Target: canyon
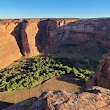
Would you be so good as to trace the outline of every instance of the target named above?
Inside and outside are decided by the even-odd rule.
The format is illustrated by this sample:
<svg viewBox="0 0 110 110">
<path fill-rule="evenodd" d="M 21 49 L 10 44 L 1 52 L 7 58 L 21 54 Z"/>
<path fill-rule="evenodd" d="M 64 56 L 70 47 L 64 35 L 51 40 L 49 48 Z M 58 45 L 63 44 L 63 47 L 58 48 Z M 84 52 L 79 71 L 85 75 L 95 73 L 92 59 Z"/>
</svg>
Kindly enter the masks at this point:
<svg viewBox="0 0 110 110">
<path fill-rule="evenodd" d="M 0 20 L 0 69 L 2 69 L 6 67 L 14 61 L 19 59 L 22 57 L 26 57 L 26 58 L 34 56 L 38 56 L 42 53 L 46 54 L 45 53 L 50 51 L 56 49 L 58 53 L 62 53 L 66 47 L 67 52 L 73 56 L 75 52 L 76 53 L 75 55 L 79 58 L 77 55 L 79 54 L 88 61 L 88 58 L 99 60 L 99 58 L 103 55 L 104 55 L 100 61 L 95 73 L 91 74 L 89 77 L 88 81 L 86 82 L 86 86 L 87 88 L 82 91 L 78 92 L 73 91 L 73 84 L 71 84 L 72 86 L 72 92 L 69 91 L 67 92 L 63 90 L 47 91 L 46 92 L 42 91 L 43 92 L 41 96 L 37 96 L 38 92 L 37 89 L 32 89 L 32 91 L 28 90 L 23 90 L 25 91 L 30 95 L 29 99 L 24 98 L 24 99 L 17 101 L 17 103 L 7 108 L 5 106 L 4 110 L 15 110 L 13 109 L 22 110 L 35 110 L 33 109 L 42 110 L 56 110 L 54 109 L 63 110 L 71 110 L 69 109 L 78 110 L 92 110 L 90 109 L 97 110 L 109 110 L 110 108 L 110 86 L 109 88 L 110 82 L 109 72 L 110 70 L 110 54 L 105 54 L 110 52 L 110 18 L 78 19 L 80 18 L 48 18 L 50 19 L 42 18 L 36 18 L 34 19 L 8 19 Z M 62 47 L 63 47 L 62 50 L 58 50 L 58 49 Z M 31 91 L 33 95 L 31 97 Z M 9 98 L 7 94 L 7 99 Z M 71 51 L 68 48 L 70 47 Z M 72 50 L 74 53 L 71 53 Z M 97 87 L 100 86 L 102 87 Z"/>
<path fill-rule="evenodd" d="M 106 53 L 110 52 L 110 47 L 109 43 L 110 39 L 110 18 L 85 19 L 71 18 L 58 18 L 54 19 L 52 18 L 48 19 L 44 18 L 40 19 L 36 18 L 37 19 L 14 19 L 0 20 L 0 69 L 3 69 L 14 61 L 22 57 L 23 56 L 29 57 L 31 56 L 35 56 L 39 55 L 42 50 L 47 50 L 55 48 L 59 48 L 59 46 L 64 45 L 72 45 L 73 47 L 77 47 L 77 50 L 80 51 L 85 52 L 89 54 L 92 54 L 92 57 L 95 57 L 95 55 L 99 56 L 99 57 Z"/>
</svg>

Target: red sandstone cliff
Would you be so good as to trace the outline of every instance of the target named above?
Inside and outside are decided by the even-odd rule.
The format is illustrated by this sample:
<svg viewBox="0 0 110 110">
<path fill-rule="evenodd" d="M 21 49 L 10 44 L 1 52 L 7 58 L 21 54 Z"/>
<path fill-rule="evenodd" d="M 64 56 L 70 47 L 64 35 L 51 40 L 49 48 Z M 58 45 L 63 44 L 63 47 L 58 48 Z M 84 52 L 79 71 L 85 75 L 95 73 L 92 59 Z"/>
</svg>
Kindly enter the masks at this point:
<svg viewBox="0 0 110 110">
<path fill-rule="evenodd" d="M 109 43 L 110 45 L 108 38 L 109 40 L 109 35 L 110 31 L 109 33 L 110 25 L 110 19 L 84 19 L 80 20 L 76 20 L 73 22 L 63 22 L 63 24 L 59 23 L 59 26 L 57 27 L 57 31 L 53 31 L 53 35 L 50 37 L 55 40 L 53 41 L 58 44 L 58 42 L 62 44 L 68 44 L 66 43 L 76 44 L 78 45 L 83 43 L 84 44 L 90 42 L 94 42 L 92 43 L 96 42 L 97 43 L 106 50 L 109 51 L 110 49 Z"/>
<path fill-rule="evenodd" d="M 21 35 L 22 47 L 22 54 L 25 56 L 34 56 L 39 55 L 39 52 L 37 48 L 36 39 L 36 35 L 38 31 L 37 22 L 38 21 L 29 20 L 28 21 L 23 23 L 21 31 Z"/>
<path fill-rule="evenodd" d="M 22 56 L 20 52 L 20 50 L 15 37 L 12 35 L 12 32 L 14 29 L 18 24 L 19 23 L 12 23 L 14 22 L 10 23 L 0 24 L 0 69 L 1 69 L 5 67 L 14 61 Z"/>
<path fill-rule="evenodd" d="M 49 49 L 50 47 L 50 32 L 57 28 L 56 23 L 52 22 L 52 20 L 40 19 L 24 19 L 26 20 L 20 19 L 14 19 L 12 20 L 1 20 L 0 23 L 0 69 L 4 68 L 5 67 L 14 61 L 20 58 L 22 55 L 27 56 L 34 56 L 39 55 L 39 51 L 38 49 L 40 43 L 40 48 Z M 37 40 L 40 39 L 41 41 L 41 42 Z"/>
<path fill-rule="evenodd" d="M 24 19 L 8 20 L 1 20 L 0 27 L 0 69 L 6 67 L 7 65 L 21 57 L 22 55 L 27 56 L 34 56 L 39 55 L 39 51 L 42 49 L 46 49 L 55 48 L 61 45 L 62 44 L 70 44 L 78 46 L 79 51 L 83 47 L 82 51 L 86 51 L 88 50 L 89 54 L 94 53 L 100 55 L 100 53 L 103 54 L 110 51 L 110 42 L 109 44 L 110 37 L 109 39 L 110 31 L 110 20 L 109 18 L 103 19 L 65 19 L 61 18 L 63 19 L 28 19 L 22 20 Z"/>
</svg>

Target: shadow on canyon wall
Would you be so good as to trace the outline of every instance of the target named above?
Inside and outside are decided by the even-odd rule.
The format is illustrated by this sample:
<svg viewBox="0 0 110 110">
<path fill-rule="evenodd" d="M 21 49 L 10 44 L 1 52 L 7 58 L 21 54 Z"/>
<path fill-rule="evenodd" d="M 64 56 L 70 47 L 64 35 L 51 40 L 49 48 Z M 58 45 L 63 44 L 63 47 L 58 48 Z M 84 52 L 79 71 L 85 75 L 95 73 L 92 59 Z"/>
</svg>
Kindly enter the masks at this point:
<svg viewBox="0 0 110 110">
<path fill-rule="evenodd" d="M 74 45 L 79 48 L 75 48 L 80 50 L 82 49 L 79 49 L 83 47 L 86 48 L 81 51 L 83 51 L 92 50 L 92 45 L 96 46 L 98 52 L 102 54 L 108 53 L 107 52 L 107 50 L 101 45 L 100 41 L 103 40 L 104 39 L 104 35 L 100 26 L 96 26 L 95 28 L 95 24 L 92 24 L 88 22 L 88 20 L 86 21 L 84 20 L 80 20 L 72 22 L 66 23 L 66 21 L 67 20 L 59 21 L 52 19 L 45 19 L 47 20 L 42 20 L 37 23 L 36 24 L 38 28 L 38 32 L 36 33 L 35 40 L 35 46 L 37 51 L 37 48 L 39 52 L 43 52 L 41 51 L 44 50 L 48 50 L 54 47 L 55 48 L 63 44 L 64 45 L 69 45 L 67 44 Z M 32 36 L 28 36 L 26 32 L 25 31 L 25 26 L 28 21 L 27 20 L 23 20 L 25 21 L 18 23 L 18 24 L 12 32 L 11 34 L 15 37 L 17 43 L 21 53 L 25 56 L 25 53 L 23 52 L 30 53 L 30 50 L 31 52 L 29 45 L 28 37 L 30 37 Z M 91 30 L 87 30 L 87 28 L 88 24 L 93 28 L 93 33 Z M 80 24 L 85 26 L 81 26 L 85 29 L 84 30 L 80 30 L 80 26 L 78 27 L 79 23 Z M 99 40 L 99 37 L 96 36 L 100 36 L 100 37 L 101 40 Z M 74 26 L 75 29 L 73 29 L 73 24 Z M 93 49 L 95 48 L 94 46 Z M 96 51 L 95 49 L 94 51 Z M 52 35 L 53 34 L 55 35 Z M 44 52 L 46 51 L 43 51 Z"/>
<path fill-rule="evenodd" d="M 39 22 L 37 26 L 38 26 L 38 32 L 35 37 L 36 45 L 37 46 L 39 51 L 44 50 L 48 50 L 56 46 L 55 48 L 63 44 L 64 45 L 69 45 L 69 44 L 75 47 L 75 46 L 78 47 L 77 49 L 81 50 L 80 48 L 86 48 L 81 51 L 83 51 L 92 50 L 93 48 L 95 55 L 95 51 L 97 51 L 97 53 L 104 54 L 108 52 L 101 44 L 101 40 L 103 40 L 105 35 L 104 34 L 102 31 L 101 26 L 102 25 L 94 27 L 96 26 L 92 25 L 94 24 L 88 23 L 92 28 L 93 26 L 93 31 L 89 30 L 87 30 L 87 26 L 89 25 L 85 25 L 84 24 L 88 22 L 88 21 L 81 20 L 73 22 L 67 23 L 65 22 L 67 21 L 63 21 L 63 26 L 61 22 L 58 22 L 54 20 L 48 19 L 47 20 L 43 20 Z M 78 24 L 84 25 L 84 27 L 84 31 L 83 29 L 81 30 L 79 29 Z M 53 30 L 54 35 L 52 37 L 51 33 Z M 73 29 L 72 25 L 74 25 L 76 29 Z M 95 50 L 95 46 L 97 50 Z M 91 53 L 93 53 L 92 51 Z M 107 43 L 107 40 L 106 41 Z"/>
<path fill-rule="evenodd" d="M 22 24 L 24 23 L 21 22 L 19 23 L 18 24 L 11 33 L 15 38 L 18 46 L 19 47 L 21 54 L 22 52 L 22 41 L 21 36 Z"/>
<path fill-rule="evenodd" d="M 25 53 L 30 53 L 29 43 L 28 42 L 27 33 L 25 32 L 25 28 L 27 21 L 26 20 L 22 20 L 24 21 L 19 23 L 18 24 L 11 33 L 15 38 L 18 46 L 22 55 L 25 56 Z"/>
<path fill-rule="evenodd" d="M 50 42 L 50 31 L 56 30 L 57 28 L 57 22 L 55 20 L 47 19 L 48 20 L 43 20 L 41 21 L 37 24 L 38 28 L 39 29 L 37 34 L 36 35 L 35 40 L 36 46 L 41 53 L 41 50 L 50 49 L 51 48 L 50 45 L 51 47 Z"/>
</svg>

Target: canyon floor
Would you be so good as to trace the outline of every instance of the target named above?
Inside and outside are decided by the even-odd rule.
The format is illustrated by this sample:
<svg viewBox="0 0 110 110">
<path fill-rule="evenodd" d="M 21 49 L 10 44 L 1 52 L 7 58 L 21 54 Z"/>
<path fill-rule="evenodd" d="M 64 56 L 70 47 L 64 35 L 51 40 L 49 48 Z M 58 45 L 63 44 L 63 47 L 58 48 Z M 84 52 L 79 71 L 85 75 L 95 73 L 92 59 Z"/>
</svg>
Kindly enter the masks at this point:
<svg viewBox="0 0 110 110">
<path fill-rule="evenodd" d="M 58 78 L 53 78 L 33 88 L 29 89 L 16 90 L 8 92 L 0 92 L 0 109 L 2 109 L 14 104 L 32 97 L 39 97 L 43 92 L 51 90 L 53 91 L 60 90 L 64 90 L 68 92 L 78 92 L 84 88 L 84 84 L 79 81 L 76 81 L 71 75 L 67 76 L 69 75 L 66 75 L 62 76 Z"/>
<path fill-rule="evenodd" d="M 66 75 L 62 75 L 59 77 L 54 77 L 48 80 L 43 82 L 32 88 L 28 89 L 29 88 L 25 88 L 18 90 L 8 91 L 4 92 L 0 92 L 0 109 L 6 108 L 9 107 L 9 106 L 22 101 L 32 97 L 39 97 L 43 92 L 51 90 L 53 91 L 60 90 L 64 90 L 68 92 L 77 92 L 82 91 L 85 86 L 85 83 L 80 81 L 79 79 L 75 78 L 74 78 L 72 74 L 64 74 Z M 9 75 L 10 72 L 15 75 L 17 74 L 21 74 L 26 72 L 27 71 L 22 71 L 22 68 L 18 67 L 24 64 L 23 63 L 27 60 L 30 65 L 32 63 L 32 59 L 36 57 L 28 58 L 24 58 L 24 57 L 19 60 L 18 60 L 11 64 L 6 68 L 5 69 L 0 71 L 2 73 L 0 74 L 5 74 L 6 71 Z"/>
</svg>

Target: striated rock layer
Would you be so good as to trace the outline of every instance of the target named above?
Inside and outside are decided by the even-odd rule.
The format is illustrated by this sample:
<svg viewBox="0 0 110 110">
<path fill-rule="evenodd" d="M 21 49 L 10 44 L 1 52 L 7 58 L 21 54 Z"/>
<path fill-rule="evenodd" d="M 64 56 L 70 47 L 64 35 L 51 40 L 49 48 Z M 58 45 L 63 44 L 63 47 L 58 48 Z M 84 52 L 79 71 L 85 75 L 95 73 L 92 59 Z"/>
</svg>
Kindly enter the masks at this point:
<svg viewBox="0 0 110 110">
<path fill-rule="evenodd" d="M 38 99 L 36 98 L 32 98 L 16 104 L 8 108 L 4 109 L 5 110 L 110 110 L 110 90 L 99 87 L 92 87 L 94 88 L 84 90 L 84 92 L 74 93 L 69 93 L 65 91 L 49 91 L 42 94 Z"/>
<path fill-rule="evenodd" d="M 87 82 L 87 84 L 85 84 L 89 87 L 94 86 L 99 86 L 103 87 L 108 88 L 110 89 L 110 53 L 106 54 L 102 57 L 102 58 L 97 68 L 96 73 L 92 74 Z"/>
<path fill-rule="evenodd" d="M 15 60 L 16 60 L 22 56 L 35 56 L 40 54 L 38 53 L 42 50 L 48 49 L 55 48 L 61 45 L 65 45 L 69 44 L 74 46 L 72 47 L 77 47 L 78 51 L 80 51 L 100 56 L 110 51 L 110 36 L 109 38 L 110 32 L 110 18 L 94 19 L 79 19 L 73 18 L 69 19 L 65 18 L 60 18 L 58 19 L 22 19 L 4 20 L 0 20 L 0 69 L 5 67 L 9 64 Z"/>
<path fill-rule="evenodd" d="M 14 61 L 18 59 L 22 56 L 34 56 L 39 55 L 39 49 L 41 48 L 45 49 L 49 49 L 50 48 L 49 44 L 50 40 L 50 31 L 53 31 L 57 27 L 55 23 L 51 20 L 41 19 L 13 19 L 11 20 L 0 20 L 0 69 L 1 69 L 5 67 Z M 73 20 L 69 20 L 70 22 Z M 39 38 L 40 40 L 40 41 L 38 40 Z"/>
</svg>

